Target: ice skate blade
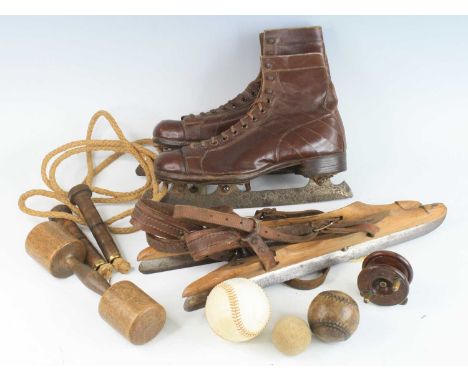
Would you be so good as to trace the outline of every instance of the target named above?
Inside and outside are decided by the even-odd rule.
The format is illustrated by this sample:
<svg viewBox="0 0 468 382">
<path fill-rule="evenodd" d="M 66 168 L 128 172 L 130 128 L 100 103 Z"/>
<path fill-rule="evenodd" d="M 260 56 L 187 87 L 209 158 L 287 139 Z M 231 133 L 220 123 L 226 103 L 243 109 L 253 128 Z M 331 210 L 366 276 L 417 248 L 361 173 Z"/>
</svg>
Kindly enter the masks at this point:
<svg viewBox="0 0 468 382">
<path fill-rule="evenodd" d="M 194 185 L 190 187 L 186 185 L 174 185 L 168 194 L 164 197 L 162 201 L 173 204 L 185 204 L 208 208 L 223 205 L 229 205 L 235 208 L 241 208 L 262 207 L 301 204 L 316 202 L 343 199 L 352 197 L 352 192 L 346 181 L 336 185 L 328 178 L 317 181 L 311 179 L 306 186 L 297 188 L 259 191 L 242 191 L 235 185 L 219 185 L 214 192 L 208 194 L 206 185 Z"/>
<path fill-rule="evenodd" d="M 151 260 L 145 260 L 140 262 L 139 267 L 139 271 L 144 274 L 156 273 L 180 269 L 202 265 L 209 264 L 217 262 L 217 261 L 209 259 L 204 260 L 200 261 L 194 261 L 190 255 L 180 255 L 176 256 Z"/>
</svg>

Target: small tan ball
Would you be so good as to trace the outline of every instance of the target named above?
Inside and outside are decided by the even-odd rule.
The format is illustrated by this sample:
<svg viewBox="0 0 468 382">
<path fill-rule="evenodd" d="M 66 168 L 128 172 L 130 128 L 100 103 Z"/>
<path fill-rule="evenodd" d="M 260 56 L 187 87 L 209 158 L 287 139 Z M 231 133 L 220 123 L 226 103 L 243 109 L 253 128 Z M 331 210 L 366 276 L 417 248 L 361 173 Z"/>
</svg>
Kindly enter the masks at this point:
<svg viewBox="0 0 468 382">
<path fill-rule="evenodd" d="M 309 307 L 308 314 L 308 322 L 313 334 L 321 340 L 325 342 L 330 342 L 345 341 L 354 333 L 358 326 L 360 317 L 358 306 L 354 299 L 345 293 L 338 291 L 324 291 L 317 295 L 312 301 Z"/>
<path fill-rule="evenodd" d="M 299 318 L 292 316 L 286 316 L 279 320 L 275 325 L 272 334 L 272 341 L 273 343 L 279 351 L 287 355 L 296 355 L 304 352 L 311 342 L 311 332 L 306 322 Z"/>
</svg>

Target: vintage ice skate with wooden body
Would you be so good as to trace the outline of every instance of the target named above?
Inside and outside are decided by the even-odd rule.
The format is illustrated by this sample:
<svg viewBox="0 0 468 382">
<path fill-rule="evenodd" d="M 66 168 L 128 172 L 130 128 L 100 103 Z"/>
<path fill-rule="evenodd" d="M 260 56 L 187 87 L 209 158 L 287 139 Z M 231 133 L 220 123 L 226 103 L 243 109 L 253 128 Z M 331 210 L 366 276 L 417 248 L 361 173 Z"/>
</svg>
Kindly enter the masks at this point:
<svg viewBox="0 0 468 382">
<path fill-rule="evenodd" d="M 437 228 L 445 218 L 447 208 L 441 203 L 423 205 L 416 201 L 401 201 L 386 205 L 372 205 L 356 202 L 337 210 L 325 213 L 313 210 L 294 213 L 284 213 L 270 209 L 260 210 L 253 218 L 244 218 L 226 210 L 207 209 L 190 206 L 171 206 L 143 199 L 137 205 L 132 218 L 132 224 L 148 233 L 149 242 L 153 248 L 145 250 L 138 258 L 142 261 L 141 270 L 146 273 L 156 272 L 196 265 L 198 261 L 228 261 L 228 263 L 189 285 L 182 294 L 186 298 L 185 309 L 190 311 L 202 307 L 209 291 L 220 282 L 235 277 L 251 278 L 263 287 L 277 283 L 288 282 L 294 287 L 304 289 L 316 286 L 325 276 L 311 282 L 297 278 L 328 268 L 338 263 L 365 256 L 372 252 L 421 236 Z"/>
<path fill-rule="evenodd" d="M 163 130 L 174 138 L 191 135 L 190 144 L 163 153 L 155 160 L 155 173 L 157 178 L 169 184 L 169 192 L 163 201 L 174 204 L 190 204 L 205 207 L 228 205 L 238 208 L 305 203 L 346 198 L 353 195 L 346 182 L 336 185 L 329 179 L 336 174 L 346 170 L 346 146 L 344 129 L 337 107 L 337 98 L 331 78 L 320 27 L 294 29 L 268 30 L 263 33 L 263 44 L 261 62 L 261 87 L 257 97 L 246 113 L 239 117 L 236 123 L 209 131 L 201 126 L 179 126 L 171 132 L 170 127 L 156 127 L 155 141 L 161 142 L 160 136 Z M 276 173 L 294 173 L 310 179 L 309 183 L 303 187 L 275 190 L 253 191 L 249 182 L 261 176 Z M 216 191 L 210 192 L 208 185 L 217 185 Z"/>
</svg>

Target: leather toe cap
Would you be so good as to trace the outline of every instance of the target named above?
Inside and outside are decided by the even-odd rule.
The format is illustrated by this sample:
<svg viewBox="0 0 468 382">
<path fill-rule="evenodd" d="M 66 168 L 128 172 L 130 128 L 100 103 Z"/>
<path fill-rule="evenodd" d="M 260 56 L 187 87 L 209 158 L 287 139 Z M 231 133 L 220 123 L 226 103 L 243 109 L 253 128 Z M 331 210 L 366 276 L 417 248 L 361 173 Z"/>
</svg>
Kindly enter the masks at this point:
<svg viewBox="0 0 468 382">
<path fill-rule="evenodd" d="M 161 140 L 184 141 L 185 137 L 183 126 L 181 121 L 171 120 L 163 120 L 156 125 L 153 131 L 153 137 L 155 141 Z"/>
<path fill-rule="evenodd" d="M 186 168 L 185 167 L 185 163 L 184 158 L 180 150 L 173 150 L 161 153 L 156 159 L 155 164 L 155 172 L 157 176 L 160 173 L 168 173 L 166 172 L 175 173 L 185 173 Z"/>
</svg>

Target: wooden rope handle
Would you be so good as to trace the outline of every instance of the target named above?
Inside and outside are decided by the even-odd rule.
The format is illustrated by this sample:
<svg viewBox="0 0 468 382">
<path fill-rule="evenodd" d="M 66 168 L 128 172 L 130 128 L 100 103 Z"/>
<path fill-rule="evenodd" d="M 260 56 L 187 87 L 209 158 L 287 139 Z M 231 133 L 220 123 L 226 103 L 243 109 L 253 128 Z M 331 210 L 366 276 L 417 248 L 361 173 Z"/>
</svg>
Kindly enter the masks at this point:
<svg viewBox="0 0 468 382">
<path fill-rule="evenodd" d="M 78 208 L 71 204 L 67 196 L 67 191 L 60 186 L 56 179 L 56 170 L 64 160 L 81 153 L 86 153 L 87 173 L 85 178 L 81 183 L 87 184 L 93 193 L 102 196 L 93 198 L 94 203 L 113 204 L 126 203 L 140 199 L 146 191 L 152 190 L 154 200 L 159 201 L 167 194 L 167 185 L 161 183 L 155 178 L 153 161 L 158 154 L 144 146 L 152 145 L 151 139 L 142 139 L 131 142 L 127 140 L 121 129 L 110 113 L 102 110 L 94 114 L 89 123 L 85 140 L 74 141 L 61 146 L 47 154 L 42 161 L 41 170 L 42 180 L 49 190 L 41 189 L 32 189 L 22 194 L 19 199 L 18 204 L 21 211 L 32 216 L 47 218 L 58 218 L 67 219 L 85 226 L 85 222 Z M 121 192 L 110 190 L 92 185 L 95 177 L 124 154 L 130 154 L 137 160 L 146 177 L 146 181 L 143 186 L 131 191 Z M 26 200 L 38 196 L 54 199 L 69 207 L 72 213 L 53 211 L 42 211 L 30 208 L 26 204 Z M 92 136 L 97 122 L 101 117 L 107 120 L 118 139 L 114 140 L 94 140 Z M 133 208 L 129 208 L 105 221 L 112 233 L 127 234 L 138 230 L 134 227 L 111 227 L 112 224 L 131 215 Z M 113 153 L 95 166 L 93 155 L 94 151 L 112 151 Z"/>
</svg>

